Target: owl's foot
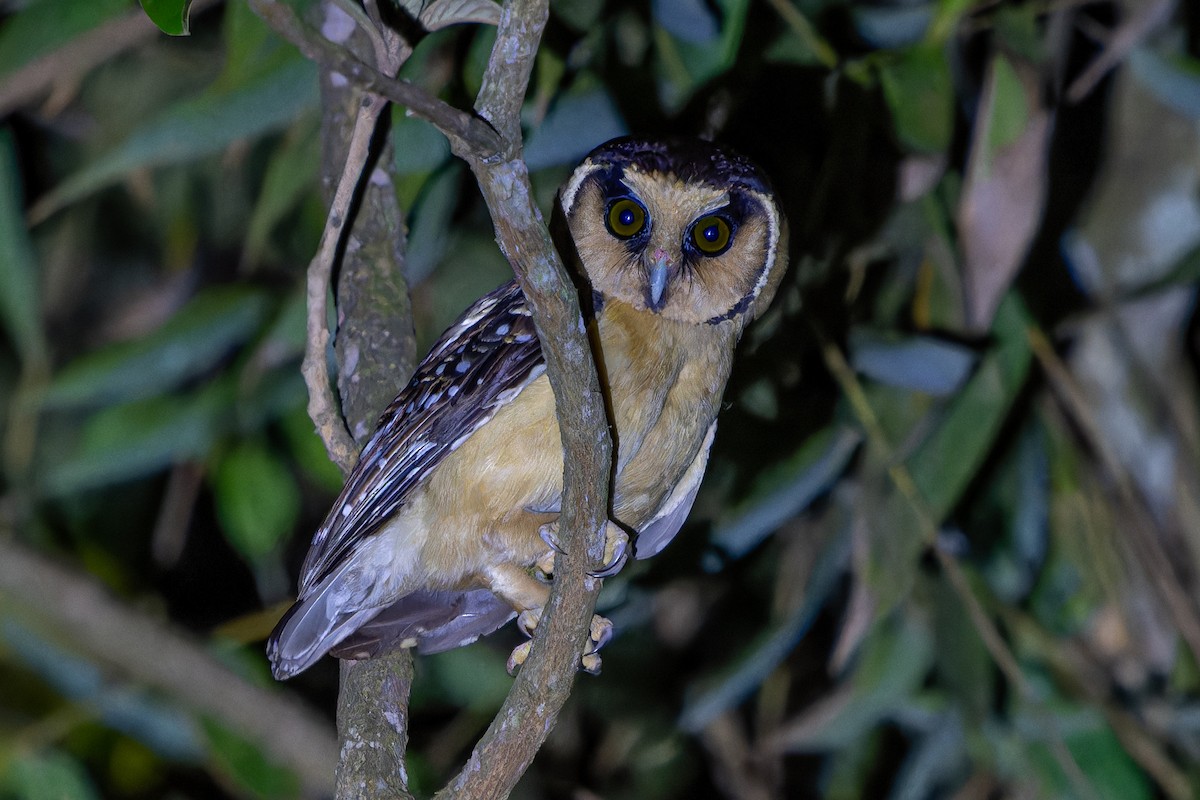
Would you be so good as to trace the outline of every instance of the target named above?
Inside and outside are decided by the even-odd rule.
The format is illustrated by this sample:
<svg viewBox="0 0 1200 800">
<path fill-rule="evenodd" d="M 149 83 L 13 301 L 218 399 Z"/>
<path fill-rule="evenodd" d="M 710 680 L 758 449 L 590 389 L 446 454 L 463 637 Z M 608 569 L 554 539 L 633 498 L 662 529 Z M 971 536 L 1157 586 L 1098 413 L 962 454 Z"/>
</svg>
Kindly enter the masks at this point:
<svg viewBox="0 0 1200 800">
<path fill-rule="evenodd" d="M 589 630 L 589 639 L 585 646 L 584 653 L 581 659 L 581 668 L 590 674 L 596 675 L 600 673 L 602 664 L 599 652 L 611 639 L 613 634 L 613 623 L 608 619 L 598 614 L 593 616 Z"/>
<path fill-rule="evenodd" d="M 630 540 L 627 533 L 610 519 L 606 524 L 604 559 L 599 569 L 587 572 L 590 576 L 598 578 L 610 577 L 621 570 L 628 558 Z M 544 575 L 553 575 L 556 554 L 566 554 L 557 536 L 558 523 L 554 520 L 539 527 L 539 536 L 550 549 L 535 563 L 535 567 Z"/>
<path fill-rule="evenodd" d="M 551 553 L 566 554 L 566 551 L 562 547 L 557 536 L 558 525 L 557 521 L 553 521 L 541 525 L 538 530 L 539 536 L 547 545 L 550 549 Z"/>
<path fill-rule="evenodd" d="M 600 578 L 610 577 L 620 571 L 628 558 L 628 551 L 630 540 L 628 534 L 611 520 L 606 524 L 604 558 L 600 569 L 587 573 L 593 577 Z"/>
<path fill-rule="evenodd" d="M 532 645 L 532 640 L 527 640 L 513 649 L 507 661 L 506 668 L 509 675 L 514 677 L 527 659 L 531 651 Z"/>
<path fill-rule="evenodd" d="M 580 669 L 595 676 L 600 673 L 602 663 L 599 651 L 612 637 L 613 626 L 611 621 L 600 615 L 594 615 L 589 627 L 589 638 L 584 647 L 584 651 L 580 659 Z M 518 615 L 517 625 L 531 639 L 515 647 L 507 661 L 507 670 L 510 675 L 515 675 L 528 657 L 532 647 L 532 636 L 540 620 L 541 609 L 530 609 Z"/>
</svg>

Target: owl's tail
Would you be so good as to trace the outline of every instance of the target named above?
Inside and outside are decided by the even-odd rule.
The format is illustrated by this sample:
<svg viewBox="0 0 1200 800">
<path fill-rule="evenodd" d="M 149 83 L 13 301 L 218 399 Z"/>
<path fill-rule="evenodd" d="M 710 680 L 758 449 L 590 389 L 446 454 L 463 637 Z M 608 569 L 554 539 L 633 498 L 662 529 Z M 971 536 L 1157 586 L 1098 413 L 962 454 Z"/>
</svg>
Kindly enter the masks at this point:
<svg viewBox="0 0 1200 800">
<path fill-rule="evenodd" d="M 517 612 L 489 590 L 419 590 L 399 598 L 389 605 L 348 612 L 342 573 L 344 566 L 325 579 L 310 593 L 293 605 L 279 622 L 268 640 L 267 652 L 275 679 L 285 680 L 307 669 L 327 653 L 343 658 L 364 659 L 400 647 L 417 647 L 422 653 L 435 653 L 466 645 L 495 630 L 513 618 Z"/>
<path fill-rule="evenodd" d="M 294 604 L 279 621 L 268 640 L 267 653 L 272 665 L 272 673 L 277 680 L 285 680 L 307 669 L 329 651 L 381 612 L 384 607 L 359 608 L 348 612 L 342 574 L 349 567 L 347 562 L 329 575 L 309 593 Z"/>
</svg>

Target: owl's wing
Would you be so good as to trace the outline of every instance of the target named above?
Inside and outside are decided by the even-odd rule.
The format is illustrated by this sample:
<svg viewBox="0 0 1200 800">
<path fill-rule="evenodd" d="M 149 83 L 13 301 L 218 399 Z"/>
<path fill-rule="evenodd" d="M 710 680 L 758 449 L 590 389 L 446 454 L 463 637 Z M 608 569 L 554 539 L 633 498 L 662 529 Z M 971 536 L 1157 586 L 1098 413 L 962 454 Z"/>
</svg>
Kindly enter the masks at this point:
<svg viewBox="0 0 1200 800">
<path fill-rule="evenodd" d="M 634 541 L 634 553 L 636 558 L 643 559 L 656 555 L 670 543 L 686 521 L 696 497 L 704 475 L 716 428 L 715 420 L 709 427 L 705 437 L 696 455 L 684 474 L 652 518 L 638 533 Z"/>
<path fill-rule="evenodd" d="M 331 511 L 315 534 L 301 571 L 299 596 L 303 599 L 348 556 L 361 541 L 377 532 L 439 463 L 546 369 L 540 346 L 524 295 L 513 280 L 475 302 L 444 335 L 418 366 L 410 382 L 382 414 L 378 429 L 368 442 Z"/>
<path fill-rule="evenodd" d="M 329 651 L 331 655 L 341 658 L 361 659 L 373 657 L 394 647 L 397 642 L 414 642 L 419 652 L 429 655 L 469 644 L 484 635 L 491 633 L 517 615 L 512 606 L 486 588 L 467 590 L 419 590 L 403 597 L 354 630 L 352 634 Z"/>
</svg>

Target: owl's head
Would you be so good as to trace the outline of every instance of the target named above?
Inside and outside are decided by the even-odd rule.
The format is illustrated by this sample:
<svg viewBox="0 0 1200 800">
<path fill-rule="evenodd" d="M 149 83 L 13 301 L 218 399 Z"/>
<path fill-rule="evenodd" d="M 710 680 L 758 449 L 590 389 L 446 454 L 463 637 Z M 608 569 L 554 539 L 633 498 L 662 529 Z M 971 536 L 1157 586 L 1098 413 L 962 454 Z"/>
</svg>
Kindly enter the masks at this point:
<svg viewBox="0 0 1200 800">
<path fill-rule="evenodd" d="M 610 141 L 590 153 L 560 191 L 560 204 L 584 270 L 595 293 L 680 322 L 719 324 L 728 320 L 743 325 L 767 307 L 786 268 L 786 224 L 765 174 L 748 159 L 712 143 L 696 140 L 655 140 L 627 137 Z"/>
</svg>

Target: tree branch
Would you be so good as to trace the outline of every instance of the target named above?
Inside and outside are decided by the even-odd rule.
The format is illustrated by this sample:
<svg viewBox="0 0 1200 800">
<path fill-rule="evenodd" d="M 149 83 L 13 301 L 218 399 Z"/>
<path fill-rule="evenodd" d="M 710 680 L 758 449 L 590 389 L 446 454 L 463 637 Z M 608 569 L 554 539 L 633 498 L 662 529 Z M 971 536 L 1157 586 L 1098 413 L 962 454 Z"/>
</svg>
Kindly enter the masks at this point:
<svg viewBox="0 0 1200 800">
<path fill-rule="evenodd" d="M 249 0 L 250 7 L 281 36 L 294 45 L 307 57 L 327 70 L 336 71 L 362 88 L 407 108 L 414 114 L 434 124 L 448 136 L 486 157 L 494 156 L 504 145 L 501 137 L 482 120 L 451 106 L 407 81 L 390 77 L 363 62 L 346 49 L 314 33 L 300 20 L 289 6 L 276 0 Z"/>
<path fill-rule="evenodd" d="M 405 760 L 408 737 L 408 699 L 414 671 L 411 651 L 402 649 L 369 660 L 341 662 L 341 670 L 337 713 L 340 750 L 336 774 L 336 798 L 376 798 L 392 800 L 410 798 Z"/>
<path fill-rule="evenodd" d="M 601 582 L 585 573 L 603 559 L 603 533 L 606 525 L 612 449 L 602 392 L 574 286 L 556 251 L 542 216 L 533 199 L 528 172 L 521 155 L 520 111 L 548 13 L 546 0 L 512 0 L 505 4 L 496 39 L 477 103 L 478 118 L 454 109 L 412 85 L 383 76 L 340 47 L 313 35 L 286 6 L 269 0 L 249 0 L 257 13 L 310 58 L 426 118 L 446 134 L 455 152 L 470 164 L 493 218 L 498 242 L 512 266 L 533 313 L 556 401 L 565 459 L 564 486 L 560 533 L 568 553 L 558 558 L 551 596 L 530 655 L 500 711 L 463 770 L 441 794 L 447 797 L 506 797 L 532 761 L 569 696 L 588 634 Z M 316 280 L 310 275 L 309 301 L 323 307 L 310 312 L 310 322 L 324 318 L 324 287 L 316 298 Z M 382 790 L 390 776 L 374 775 L 374 782 L 358 781 L 351 792 Z M 368 694 L 348 704 L 376 702 L 382 675 L 366 682 Z M 397 732 L 403 734 L 404 719 L 393 720 Z M 327 340 L 319 344 L 322 358 Z"/>
<path fill-rule="evenodd" d="M 445 798 L 495 798 L 507 796 L 531 762 L 553 726 L 571 691 L 601 584 L 585 572 L 603 559 L 603 532 L 606 524 L 612 448 L 601 388 L 576 293 L 533 198 L 526 167 L 521 157 L 520 110 L 548 10 L 546 0 L 512 0 L 506 3 L 477 104 L 477 111 L 509 140 L 502 159 L 489 159 L 482 153 L 456 148 L 472 167 L 492 216 L 500 247 L 511 264 L 533 312 L 554 393 L 565 457 L 564 494 L 559 528 L 567 552 L 557 558 L 550 602 L 538 627 L 530 657 L 523 666 L 505 702 L 458 776 L 438 796 Z"/>
<path fill-rule="evenodd" d="M 352 170 L 358 191 L 344 234 L 338 274 L 336 355 L 341 412 L 355 442 L 362 444 L 371 435 L 380 413 L 412 371 L 416 358 L 411 305 L 404 275 L 405 229 L 392 178 L 392 150 L 388 124 L 391 104 L 383 97 L 370 93 L 327 70 L 322 70 L 322 165 L 324 186 L 335 185 Z M 406 764 L 408 700 L 413 674 L 412 653 L 401 651 L 374 660 L 342 663 L 337 712 L 339 755 L 336 776 L 337 798 L 408 798 Z M 375 25 L 374 17 L 360 10 L 352 15 L 358 25 L 345 44 L 372 55 L 375 64 L 393 76 L 412 51 L 396 32 Z M 327 0 L 320 8 L 328 16 L 355 10 L 349 0 Z M 369 158 L 359 164 L 356 149 L 362 131 L 368 131 Z"/>
</svg>

